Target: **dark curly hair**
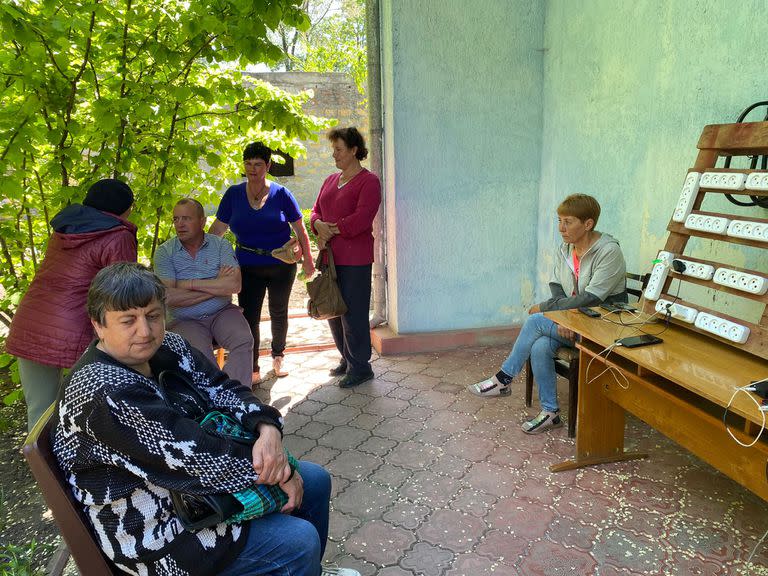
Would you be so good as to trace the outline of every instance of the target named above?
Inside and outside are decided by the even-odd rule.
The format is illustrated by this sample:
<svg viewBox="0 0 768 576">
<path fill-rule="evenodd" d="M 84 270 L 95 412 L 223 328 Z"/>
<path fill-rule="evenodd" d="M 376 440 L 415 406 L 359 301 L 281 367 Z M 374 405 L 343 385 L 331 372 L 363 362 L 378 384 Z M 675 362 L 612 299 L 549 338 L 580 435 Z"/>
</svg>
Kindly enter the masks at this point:
<svg viewBox="0 0 768 576">
<path fill-rule="evenodd" d="M 243 161 L 245 161 L 257 158 L 262 159 L 267 165 L 271 161 L 272 149 L 260 142 L 253 142 L 246 146 L 243 152 Z"/>
<path fill-rule="evenodd" d="M 347 128 L 335 128 L 328 132 L 328 140 L 332 141 L 342 140 L 349 149 L 357 147 L 357 151 L 355 155 L 358 160 L 364 160 L 368 155 L 368 150 L 365 145 L 365 141 L 363 137 L 356 127 L 351 127 Z"/>
</svg>

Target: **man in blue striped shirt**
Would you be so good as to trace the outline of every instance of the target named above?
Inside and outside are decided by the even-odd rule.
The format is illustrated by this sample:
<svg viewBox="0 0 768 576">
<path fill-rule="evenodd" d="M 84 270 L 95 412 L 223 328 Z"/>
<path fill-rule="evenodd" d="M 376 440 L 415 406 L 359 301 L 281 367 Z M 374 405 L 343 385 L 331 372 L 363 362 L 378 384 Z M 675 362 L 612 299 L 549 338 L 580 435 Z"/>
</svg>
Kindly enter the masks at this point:
<svg viewBox="0 0 768 576">
<path fill-rule="evenodd" d="M 223 369 L 232 378 L 247 386 L 252 385 L 252 368 L 253 336 L 240 308 L 231 303 L 232 294 L 240 292 L 241 282 L 240 268 L 231 245 L 223 238 L 203 232 L 206 221 L 203 206 L 196 200 L 184 197 L 174 206 L 173 219 L 176 236 L 159 246 L 154 257 L 154 271 L 167 288 L 167 304 L 170 316 L 169 329 L 181 335 L 214 362 L 213 341 L 230 352 Z"/>
</svg>

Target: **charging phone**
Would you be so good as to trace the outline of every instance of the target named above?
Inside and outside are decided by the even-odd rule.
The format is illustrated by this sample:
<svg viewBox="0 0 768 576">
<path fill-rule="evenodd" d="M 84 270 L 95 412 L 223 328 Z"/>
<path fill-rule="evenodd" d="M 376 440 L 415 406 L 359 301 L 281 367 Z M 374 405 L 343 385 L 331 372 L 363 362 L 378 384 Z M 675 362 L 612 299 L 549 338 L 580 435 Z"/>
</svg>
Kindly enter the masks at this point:
<svg viewBox="0 0 768 576">
<path fill-rule="evenodd" d="M 664 342 L 663 340 L 657 336 L 646 334 L 641 334 L 643 335 L 621 338 L 615 342 L 627 348 L 633 348 L 655 344 Z"/>
<path fill-rule="evenodd" d="M 577 309 L 581 313 L 593 318 L 598 318 L 602 315 L 600 313 L 590 308 L 585 307 L 581 307 Z"/>
</svg>

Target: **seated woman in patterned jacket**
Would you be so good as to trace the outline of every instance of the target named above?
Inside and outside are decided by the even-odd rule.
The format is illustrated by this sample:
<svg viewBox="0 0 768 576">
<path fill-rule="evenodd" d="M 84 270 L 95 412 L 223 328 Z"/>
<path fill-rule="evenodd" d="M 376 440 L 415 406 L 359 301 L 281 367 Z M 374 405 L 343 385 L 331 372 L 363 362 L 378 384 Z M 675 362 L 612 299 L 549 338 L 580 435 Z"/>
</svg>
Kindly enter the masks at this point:
<svg viewBox="0 0 768 576">
<path fill-rule="evenodd" d="M 353 575 L 356 571 L 325 570 L 320 566 L 328 531 L 330 476 L 321 466 L 301 461 L 293 474 L 282 446 L 282 417 L 276 409 L 258 402 L 248 387 L 228 378 L 199 351 L 190 347 L 183 338 L 165 330 L 165 288 L 158 278 L 141 264 L 123 262 L 108 267 L 96 274 L 88 294 L 88 311 L 97 337 L 71 371 L 60 405 L 53 450 L 77 500 L 81 502 L 104 552 L 120 569 L 132 574 L 223 575 L 289 574 L 313 576 L 329 573 Z M 239 492 L 256 484 L 279 485 L 289 498 L 282 511 L 241 523 L 223 523 L 192 532 L 184 528 L 172 504 L 171 491 L 200 495 Z M 259 437 L 252 447 L 203 432 L 198 424 L 166 403 L 158 386 L 158 376 L 167 369 L 181 374 L 209 399 L 211 408 L 226 413 Z"/>
</svg>

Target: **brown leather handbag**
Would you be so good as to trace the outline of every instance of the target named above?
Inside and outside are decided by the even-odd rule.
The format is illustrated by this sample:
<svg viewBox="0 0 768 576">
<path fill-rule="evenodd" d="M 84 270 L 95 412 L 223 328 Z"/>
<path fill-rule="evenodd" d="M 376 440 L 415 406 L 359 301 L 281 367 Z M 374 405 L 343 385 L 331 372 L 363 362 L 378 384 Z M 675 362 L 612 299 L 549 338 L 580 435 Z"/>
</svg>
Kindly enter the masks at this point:
<svg viewBox="0 0 768 576">
<path fill-rule="evenodd" d="M 342 297 L 337 281 L 337 276 L 332 253 L 328 246 L 325 250 L 328 256 L 328 263 L 315 278 L 306 283 L 306 288 L 309 295 L 309 300 L 307 306 L 309 316 L 315 319 L 324 320 L 341 316 L 347 312 L 347 307 Z M 318 260 L 322 262 L 322 249 Z"/>
</svg>

